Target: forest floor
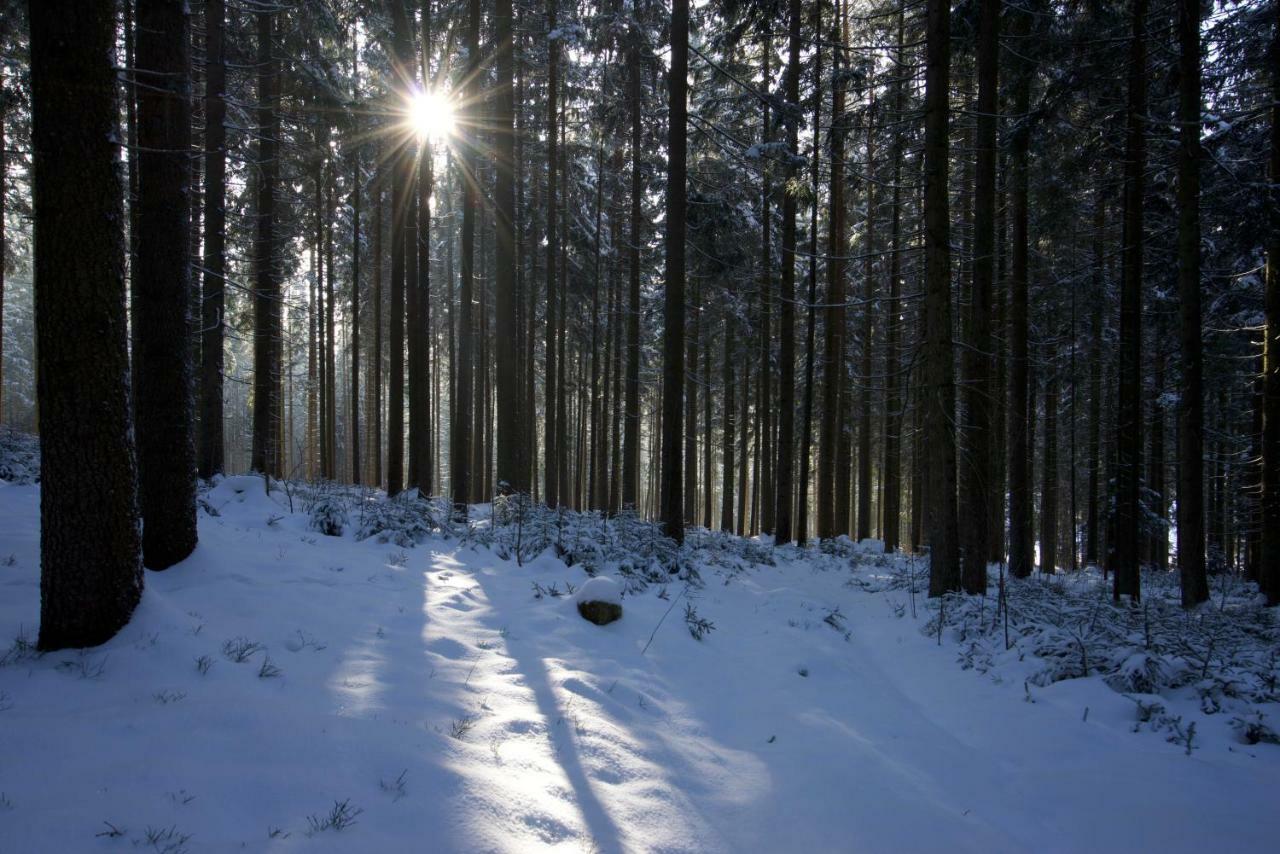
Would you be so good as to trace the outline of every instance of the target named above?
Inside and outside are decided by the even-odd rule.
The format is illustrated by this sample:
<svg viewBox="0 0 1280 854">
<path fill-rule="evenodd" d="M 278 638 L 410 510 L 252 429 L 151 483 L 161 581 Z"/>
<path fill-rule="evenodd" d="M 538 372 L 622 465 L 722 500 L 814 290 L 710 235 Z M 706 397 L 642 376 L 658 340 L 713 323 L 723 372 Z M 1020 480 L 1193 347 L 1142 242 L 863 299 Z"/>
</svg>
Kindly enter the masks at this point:
<svg viewBox="0 0 1280 854">
<path fill-rule="evenodd" d="M 624 617 L 602 628 L 579 618 L 571 591 L 610 565 L 562 561 L 550 547 L 518 565 L 507 539 L 431 535 L 408 547 L 356 537 L 353 523 L 338 537 L 315 532 L 310 514 L 253 478 L 230 478 L 204 494 L 198 549 L 188 560 L 162 573 L 147 572 L 144 598 L 128 627 L 102 648 L 37 655 L 33 650 L 39 614 L 38 485 L 0 485 L 0 852 L 453 851 L 1135 851 L 1275 851 L 1280 746 L 1242 739 L 1238 717 L 1280 712 L 1275 702 L 1245 704 L 1229 690 L 1217 709 L 1205 707 L 1203 686 L 1165 689 L 1160 710 L 1108 684 L 1103 675 L 1046 680 L 1055 652 L 1004 641 L 997 595 L 954 607 L 973 624 L 947 623 L 921 595 L 924 567 L 905 558 L 885 558 L 875 543 L 829 551 L 770 548 L 703 533 L 682 554 L 685 571 L 665 584 L 625 566 Z M 475 530 L 484 530 L 488 506 L 476 508 Z"/>
</svg>

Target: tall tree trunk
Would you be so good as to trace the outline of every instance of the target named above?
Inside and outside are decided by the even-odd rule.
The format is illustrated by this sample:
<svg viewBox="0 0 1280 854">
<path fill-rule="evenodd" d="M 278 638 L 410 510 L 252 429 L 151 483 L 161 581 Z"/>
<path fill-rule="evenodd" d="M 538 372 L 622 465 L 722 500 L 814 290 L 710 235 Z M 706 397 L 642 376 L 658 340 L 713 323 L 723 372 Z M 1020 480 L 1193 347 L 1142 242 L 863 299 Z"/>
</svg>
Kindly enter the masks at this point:
<svg viewBox="0 0 1280 854">
<path fill-rule="evenodd" d="M 727 310 L 723 315 L 723 366 L 722 381 L 724 390 L 722 408 L 722 470 L 720 530 L 726 533 L 734 533 L 735 481 L 735 443 L 737 439 L 735 425 L 736 408 L 733 360 L 733 324 L 731 315 Z"/>
<path fill-rule="evenodd" d="M 1132 7 L 1132 37 L 1129 61 L 1129 89 L 1128 122 L 1124 171 L 1124 236 L 1123 240 L 1119 350 L 1119 400 L 1116 438 L 1117 448 L 1117 469 L 1115 511 L 1115 537 L 1113 549 L 1114 597 L 1117 602 L 1123 594 L 1136 601 L 1140 597 L 1139 548 L 1143 518 L 1141 507 L 1142 402 L 1141 330 L 1143 263 L 1143 174 L 1145 170 L 1146 72 L 1145 22 L 1148 0 L 1134 0 Z"/>
<path fill-rule="evenodd" d="M 518 330 L 517 319 L 515 232 L 515 197 L 513 14 L 511 0 L 495 0 L 493 16 L 497 81 L 494 93 L 494 140 L 496 165 L 495 188 L 495 271 L 497 422 L 496 431 L 496 488 L 500 493 L 528 491 L 524 471 L 520 463 L 522 438 L 517 359 Z"/>
<path fill-rule="evenodd" d="M 358 146 L 352 151 L 350 171 L 352 175 L 352 258 L 351 302 L 350 377 L 351 388 L 349 436 L 352 463 L 351 482 L 357 485 L 362 483 L 360 419 L 360 309 L 361 288 L 360 283 L 361 233 L 360 229 L 362 168 L 360 153 Z M 356 78 L 355 53 L 353 49 L 353 78 Z M 357 123 L 354 136 L 359 139 L 359 128 Z"/>
<path fill-rule="evenodd" d="M 143 522 L 143 556 L 146 567 L 160 571 L 186 558 L 196 546 L 195 421 L 191 341 L 189 236 L 190 198 L 190 14 L 183 0 L 139 0 L 137 7 L 137 67 L 134 72 L 138 95 L 139 186 L 138 215 L 139 235 L 133 298 L 135 400 L 134 423 L 138 455 L 139 498 Z"/>
<path fill-rule="evenodd" d="M 875 249 L 876 184 L 872 179 L 865 182 L 867 212 L 865 229 L 862 326 L 860 337 L 861 362 L 859 371 L 862 380 L 859 390 L 856 523 L 853 530 L 858 541 L 872 537 L 872 411 L 872 386 L 874 329 L 873 316 L 875 285 L 873 274 L 873 261 Z M 874 171 L 874 89 L 872 85 L 868 108 L 868 128 L 866 137 L 867 169 L 869 177 Z"/>
<path fill-rule="evenodd" d="M 560 475 L 559 441 L 558 432 L 564 429 L 564 424 L 558 422 L 559 407 L 557 403 L 558 371 L 564 368 L 558 364 L 557 339 L 557 270 L 558 250 L 557 223 L 558 190 L 557 186 L 558 140 L 559 38 L 548 39 L 547 124 L 547 170 L 546 263 L 547 267 L 544 425 L 545 475 L 544 496 L 548 506 L 557 506 L 563 497 L 559 495 Z M 547 23 L 549 33 L 557 33 L 557 0 L 547 0 Z"/>
<path fill-rule="evenodd" d="M 892 553 L 898 548 L 900 536 L 901 466 L 901 433 L 904 419 L 903 400 L 899 390 L 901 369 L 899 347 L 902 326 L 901 289 L 901 222 L 902 204 L 901 177 L 904 146 L 901 128 L 905 107 L 905 83 L 901 74 L 894 85 L 894 113 L 895 120 L 890 157 L 892 164 L 892 206 L 889 262 L 885 368 L 884 459 L 882 516 L 885 553 Z M 904 13 L 900 8 L 897 25 L 897 45 L 895 59 L 898 68 L 904 68 Z"/>
<path fill-rule="evenodd" d="M 373 281 L 371 298 L 373 311 L 372 325 L 373 339 L 370 362 L 371 374 L 371 425 L 369 455 L 370 467 L 370 485 L 376 488 L 384 485 L 382 468 L 383 392 L 383 247 L 383 217 L 384 203 L 381 146 L 379 146 L 375 178 L 372 184 L 373 228 L 374 232 L 372 245 Z"/>
<path fill-rule="evenodd" d="M 820 180 L 820 132 L 815 132 L 811 155 L 811 190 L 813 197 L 810 206 L 808 278 L 806 322 L 804 394 L 802 404 L 803 414 L 801 427 L 795 532 L 796 541 L 804 545 L 808 539 L 809 487 L 813 423 L 817 303 L 818 211 L 821 193 Z M 814 46 L 814 61 L 813 128 L 821 129 L 822 81 L 822 46 L 820 40 Z M 819 40 L 822 32 L 821 4 L 814 4 L 811 10 L 813 32 Z"/>
<path fill-rule="evenodd" d="M 628 94 L 631 128 L 631 176 L 628 293 L 626 315 L 626 360 L 621 505 L 639 511 L 640 434 L 640 387 L 639 374 L 640 352 L 640 280 L 643 177 L 641 173 L 642 144 L 640 56 L 641 34 L 637 23 L 636 31 L 630 34 L 628 58 L 629 71 Z"/>
<path fill-rule="evenodd" d="M 225 181 L 226 145 L 224 89 L 227 82 L 224 43 L 225 13 L 224 0 L 207 0 L 205 8 L 206 49 L 205 96 L 204 243 L 201 330 L 199 474 L 206 479 L 224 471 L 223 399 L 225 302 Z"/>
<path fill-rule="evenodd" d="M 1007 460 L 1009 507 L 1009 573 L 1016 578 L 1028 577 L 1033 569 L 1032 530 L 1032 495 L 1029 456 L 1032 445 L 1028 422 L 1028 325 L 1029 207 L 1028 190 L 1029 128 L 1024 124 L 1013 134 L 1010 144 L 1010 165 L 1011 253 L 1008 330 L 1009 351 Z M 1012 111 L 1014 115 L 1025 116 L 1029 108 L 1032 71 L 1025 59 L 1018 64 L 1014 86 Z M 1020 11 L 1013 19 L 1015 37 L 1024 38 L 1029 30 L 1027 13 Z"/>
<path fill-rule="evenodd" d="M 41 602 L 38 647 L 42 651 L 93 646 L 110 639 L 130 619 L 143 587 L 135 460 L 129 406 L 123 190 L 117 147 L 119 114 L 114 48 L 116 31 L 113 4 L 51 0 L 29 4 L 33 174 L 36 385 L 41 455 L 40 526 Z"/>
<path fill-rule="evenodd" d="M 451 488 L 455 513 L 464 520 L 472 490 L 472 479 L 477 473 L 471 470 L 470 440 L 480 442 L 482 437 L 472 436 L 473 384 L 473 299 L 476 219 L 478 211 L 478 141 L 474 128 L 468 128 L 463 135 L 463 205 L 460 243 L 459 282 L 455 392 L 451 433 Z M 479 37 L 481 13 L 479 0 L 468 0 L 469 11 L 465 33 L 467 65 L 463 98 L 468 115 L 464 119 L 472 119 L 471 113 L 478 112 L 480 63 Z"/>
<path fill-rule="evenodd" d="M 992 413 L 995 387 L 991 380 L 993 341 L 991 316 L 995 266 L 996 156 L 998 109 L 999 23 L 1001 0 L 982 0 L 979 15 L 977 124 L 974 181 L 974 242 L 969 326 L 971 339 L 965 353 L 965 407 L 967 418 L 964 455 L 960 472 L 960 506 L 965 514 L 960 528 L 964 532 L 962 582 L 967 593 L 985 593 L 987 586 L 987 561 L 990 550 L 991 493 L 998 488 L 991 463 L 991 435 L 994 424 Z"/>
<path fill-rule="evenodd" d="M 772 400 L 772 347 L 771 316 L 774 297 L 772 278 L 772 242 L 771 231 L 773 191 L 769 159 L 764 159 L 762 169 L 761 216 L 760 328 L 760 349 L 756 432 L 755 493 L 752 530 L 773 534 L 775 501 L 772 473 L 773 457 L 772 430 L 773 405 Z M 762 75 L 767 87 L 772 87 L 770 61 L 773 50 L 771 34 L 765 32 L 762 42 Z M 762 106 L 762 142 L 767 146 L 772 140 L 771 113 L 767 99 Z"/>
<path fill-rule="evenodd" d="M 686 161 L 687 126 L 688 0 L 672 0 L 671 57 L 668 77 L 669 111 L 666 204 L 667 229 L 666 238 L 663 361 L 662 432 L 662 521 L 665 534 L 679 543 L 683 541 L 685 525 L 681 476 L 681 442 L 684 434 L 683 405 L 685 297 Z"/>
<path fill-rule="evenodd" d="M 251 469 L 268 475 L 280 474 L 280 457 L 276 419 L 280 394 L 280 351 L 282 335 L 282 312 L 279 261 L 279 239 L 275 211 L 275 200 L 279 171 L 277 156 L 280 124 L 276 110 L 279 93 L 279 68 L 273 47 L 275 11 L 259 11 L 257 25 L 258 49 L 257 161 L 256 204 L 256 230 L 253 253 L 255 272 L 254 305 L 254 397 Z"/>
<path fill-rule="evenodd" d="M 795 272 L 797 229 L 796 216 L 796 194 L 789 191 L 784 194 L 783 209 L 782 263 L 779 329 L 780 341 L 779 366 L 780 370 L 778 412 L 779 419 L 774 480 L 774 529 L 775 543 L 780 545 L 793 541 L 795 412 Z M 796 107 L 799 103 L 801 8 L 800 0 L 789 0 L 789 44 L 785 96 L 789 105 Z M 789 186 L 798 178 L 794 157 L 798 149 L 798 116 L 789 112 L 786 120 L 788 153 L 787 180 Z"/>
<path fill-rule="evenodd" d="M 1101 485 L 1100 478 L 1103 463 L 1101 451 L 1102 409 L 1103 385 L 1102 380 L 1104 351 L 1103 332 L 1103 308 L 1105 301 L 1104 237 L 1105 227 L 1105 202 L 1101 187 L 1096 190 L 1092 246 L 1092 264 L 1090 358 L 1090 412 L 1088 430 L 1088 490 L 1086 520 L 1085 565 L 1099 564 L 1102 535 L 1099 502 Z"/>
<path fill-rule="evenodd" d="M 1209 598 L 1204 552 L 1203 488 L 1203 362 L 1201 337 L 1200 232 L 1199 216 L 1201 99 L 1200 46 L 1201 6 L 1199 0 L 1178 0 L 1178 27 L 1180 48 L 1179 97 L 1180 142 L 1178 152 L 1178 280 L 1182 385 L 1179 397 L 1177 539 L 1182 605 L 1189 608 Z"/>
<path fill-rule="evenodd" d="M 1044 397 L 1044 455 L 1042 469 L 1041 505 L 1040 568 L 1043 574 L 1053 574 L 1056 569 L 1058 537 L 1058 489 L 1057 418 L 1059 403 L 1059 383 L 1056 368 L 1049 366 L 1049 375 L 1046 379 Z"/>
<path fill-rule="evenodd" d="M 1262 499 L 1261 506 L 1262 551 L 1261 586 L 1269 606 L 1280 604 L 1280 20 L 1276 21 L 1270 53 L 1272 81 L 1270 180 L 1270 218 L 1266 240 L 1267 259 L 1265 277 L 1265 335 L 1263 381 Z"/>
<path fill-rule="evenodd" d="M 692 297 L 693 333 L 686 335 L 684 386 L 683 463 L 683 500 L 684 504 L 683 515 L 686 524 L 695 525 L 699 522 L 696 511 L 697 484 L 698 380 L 696 373 L 698 365 L 698 347 L 701 336 L 701 277 L 695 279 Z"/>
<path fill-rule="evenodd" d="M 930 548 L 930 597 L 960 588 L 960 573 L 956 505 L 956 454 L 954 424 L 954 367 L 951 314 L 948 188 L 948 98 L 950 51 L 950 6 L 945 0 L 929 0 L 927 7 L 924 172 L 925 281 L 923 437 L 927 450 L 925 509 Z"/>
</svg>

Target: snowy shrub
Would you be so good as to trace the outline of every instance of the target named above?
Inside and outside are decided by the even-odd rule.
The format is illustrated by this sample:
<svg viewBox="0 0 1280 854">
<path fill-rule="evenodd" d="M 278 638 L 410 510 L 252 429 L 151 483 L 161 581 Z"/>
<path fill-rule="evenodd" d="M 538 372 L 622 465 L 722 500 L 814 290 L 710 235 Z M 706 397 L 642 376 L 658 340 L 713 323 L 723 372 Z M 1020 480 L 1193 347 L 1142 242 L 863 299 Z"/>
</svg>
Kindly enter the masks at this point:
<svg viewBox="0 0 1280 854">
<path fill-rule="evenodd" d="M 316 814 L 307 816 L 308 829 L 306 835 L 311 836 L 317 833 L 332 830 L 336 832 L 347 829 L 356 824 L 356 818 L 363 813 L 363 809 L 350 804 L 350 798 L 335 802 L 327 814 Z"/>
<path fill-rule="evenodd" d="M 7 428 L 0 431 L 0 480 L 22 485 L 39 482 L 40 464 L 39 441 L 37 437 Z"/>
<path fill-rule="evenodd" d="M 1252 710 L 1233 719 L 1231 723 L 1233 728 L 1242 742 L 1251 745 L 1262 743 L 1275 744 L 1280 745 L 1280 736 L 1265 723 L 1265 714 L 1259 710 Z"/>
<path fill-rule="evenodd" d="M 714 623 L 700 616 L 691 602 L 686 602 L 684 619 L 692 637 L 696 640 L 702 640 L 715 629 Z"/>
<path fill-rule="evenodd" d="M 333 495 L 328 495 L 318 498 L 311 506 L 308 527 L 326 536 L 341 536 L 349 523 L 349 519 L 345 503 L 340 497 Z"/>
<path fill-rule="evenodd" d="M 381 543 L 392 543 L 402 548 L 410 548 L 421 542 L 438 530 L 450 530 L 444 521 L 447 517 L 447 507 L 420 497 L 414 489 L 393 497 L 363 502 L 359 509 L 356 540 L 374 538 Z"/>
</svg>

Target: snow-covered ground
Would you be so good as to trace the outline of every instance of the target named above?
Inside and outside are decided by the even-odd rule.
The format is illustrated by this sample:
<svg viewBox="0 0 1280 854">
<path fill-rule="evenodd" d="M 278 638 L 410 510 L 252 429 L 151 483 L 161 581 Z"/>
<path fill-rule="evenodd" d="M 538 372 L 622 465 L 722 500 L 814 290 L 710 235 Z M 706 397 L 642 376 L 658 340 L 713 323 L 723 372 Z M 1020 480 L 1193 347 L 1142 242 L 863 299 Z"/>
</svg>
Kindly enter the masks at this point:
<svg viewBox="0 0 1280 854">
<path fill-rule="evenodd" d="M 1223 715 L 1202 717 L 1195 751 L 1145 729 L 1135 734 L 1136 704 L 1095 677 L 1037 686 L 1027 679 L 1037 666 L 1013 651 L 972 670 L 957 665 L 958 644 L 923 632 L 930 612 L 902 586 L 880 583 L 904 566 L 867 550 L 851 559 L 782 550 L 776 565 L 749 566 L 700 550 L 701 588 L 688 588 L 677 579 L 623 597 L 624 618 L 603 628 L 580 619 L 573 594 L 588 578 L 547 551 L 520 567 L 497 550 L 434 536 L 409 549 L 375 540 L 323 536 L 256 480 L 232 477 L 205 495 L 218 517 L 201 512 L 199 550 L 181 565 L 147 576 L 143 602 L 120 636 L 96 650 L 33 654 L 39 611 L 38 486 L 0 483 L 0 762 L 0 852 L 249 851 L 458 852 L 483 851 L 1275 851 L 1280 746 L 1242 744 Z M 696 641 L 684 616 L 689 602 L 710 628 Z"/>
</svg>

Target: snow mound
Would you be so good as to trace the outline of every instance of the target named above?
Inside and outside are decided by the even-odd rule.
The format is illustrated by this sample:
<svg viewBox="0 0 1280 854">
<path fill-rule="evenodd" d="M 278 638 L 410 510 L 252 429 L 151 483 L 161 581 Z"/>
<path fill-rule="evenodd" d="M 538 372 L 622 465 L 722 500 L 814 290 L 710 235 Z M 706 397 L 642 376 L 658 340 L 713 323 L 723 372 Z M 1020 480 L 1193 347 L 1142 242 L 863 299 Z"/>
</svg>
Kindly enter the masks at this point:
<svg viewBox="0 0 1280 854">
<path fill-rule="evenodd" d="M 622 605 L 622 587 L 613 579 L 607 576 L 597 576 L 587 581 L 577 592 L 575 596 L 575 602 L 579 604 L 590 602 L 601 602 L 618 605 Z"/>
</svg>

